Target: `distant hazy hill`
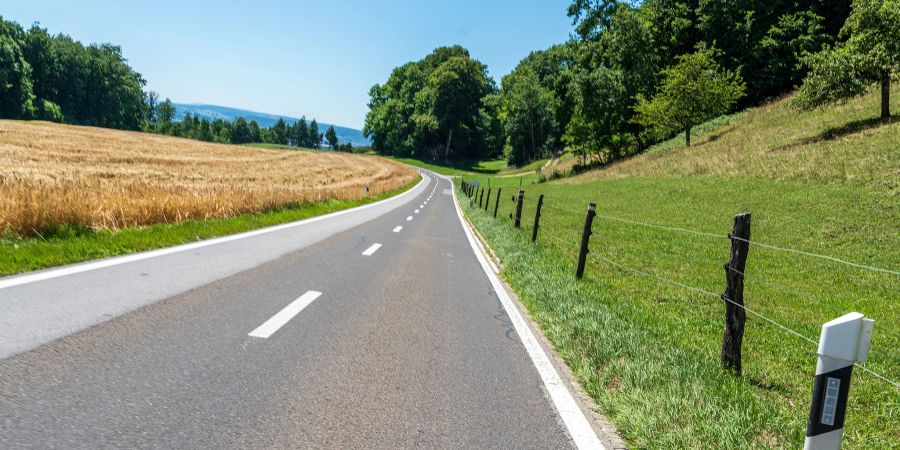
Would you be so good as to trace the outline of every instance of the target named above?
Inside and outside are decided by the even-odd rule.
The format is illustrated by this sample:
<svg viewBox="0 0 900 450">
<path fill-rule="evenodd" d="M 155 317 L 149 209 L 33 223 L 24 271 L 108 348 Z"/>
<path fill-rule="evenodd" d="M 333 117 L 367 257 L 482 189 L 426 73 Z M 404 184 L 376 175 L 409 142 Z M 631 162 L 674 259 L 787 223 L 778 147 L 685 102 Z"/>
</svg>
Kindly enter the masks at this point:
<svg viewBox="0 0 900 450">
<path fill-rule="evenodd" d="M 280 117 L 291 124 L 299 118 L 275 115 L 234 108 L 213 105 L 197 104 L 181 104 L 175 103 L 174 105 L 177 111 L 175 119 L 180 121 L 186 113 L 210 120 L 221 119 L 230 121 L 242 116 L 248 120 L 255 120 L 261 127 L 272 127 Z M 349 141 L 355 146 L 369 146 L 372 142 L 365 138 L 360 130 L 334 125 L 337 134 L 341 143 Z M 319 122 L 319 128 L 322 133 L 332 124 Z"/>
</svg>

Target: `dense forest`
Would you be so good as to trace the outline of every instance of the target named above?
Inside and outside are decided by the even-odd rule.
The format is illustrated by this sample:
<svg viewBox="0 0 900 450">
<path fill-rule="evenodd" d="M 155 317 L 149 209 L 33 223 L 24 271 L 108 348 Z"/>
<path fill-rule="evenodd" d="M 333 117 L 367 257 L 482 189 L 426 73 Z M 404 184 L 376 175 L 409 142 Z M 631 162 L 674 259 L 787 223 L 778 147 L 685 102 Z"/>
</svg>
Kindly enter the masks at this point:
<svg viewBox="0 0 900 450">
<path fill-rule="evenodd" d="M 503 154 L 510 164 L 520 165 L 566 148 L 581 156 L 585 162 L 604 163 L 639 152 L 658 141 L 684 131 L 689 146 L 691 127 L 717 116 L 789 93 L 807 79 L 795 104 L 809 108 L 863 93 L 875 82 L 880 82 L 886 97 L 890 81 L 900 70 L 900 2 L 893 0 L 804 0 L 783 1 L 647 0 L 639 3 L 610 0 L 573 0 L 565 12 L 574 22 L 571 40 L 530 54 L 497 87 L 484 66 L 460 47 L 439 48 L 422 60 L 396 68 L 385 83 L 373 86 L 364 131 L 374 142 L 373 148 L 381 153 L 426 158 L 489 158 Z M 882 117 L 889 115 L 884 97 Z"/>
<path fill-rule="evenodd" d="M 233 121 L 199 119 L 188 115 L 180 122 L 173 121 L 176 110 L 168 99 L 160 102 L 156 94 L 145 90 L 146 80 L 128 65 L 120 47 L 108 44 L 86 46 L 66 35 L 53 35 L 36 25 L 26 30 L 16 23 L 0 18 L 0 118 L 44 120 L 72 124 L 131 130 L 140 130 L 213 142 L 240 144 L 255 142 L 319 149 L 324 143 L 334 150 L 353 151 L 349 143 L 340 143 L 332 126 L 322 134 L 315 119 L 308 123 L 304 118 L 290 125 L 281 119 L 272 128 L 261 128 L 256 122 L 238 118 Z"/>
</svg>

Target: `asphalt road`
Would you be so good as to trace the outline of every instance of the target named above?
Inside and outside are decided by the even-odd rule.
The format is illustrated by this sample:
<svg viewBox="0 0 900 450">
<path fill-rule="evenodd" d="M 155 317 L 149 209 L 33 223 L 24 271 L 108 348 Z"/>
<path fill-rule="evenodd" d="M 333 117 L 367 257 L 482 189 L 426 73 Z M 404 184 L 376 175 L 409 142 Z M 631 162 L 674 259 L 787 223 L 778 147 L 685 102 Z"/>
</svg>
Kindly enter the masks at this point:
<svg viewBox="0 0 900 450">
<path fill-rule="evenodd" d="M 223 242 L 147 256 L 0 280 L 0 410 L 0 448 L 193 448 L 197 447 L 356 448 L 566 448 L 576 445 L 566 412 L 562 413 L 552 386 L 517 329 L 496 288 L 471 245 L 457 213 L 449 181 L 425 175 L 424 182 L 408 194 L 374 206 Z"/>
</svg>

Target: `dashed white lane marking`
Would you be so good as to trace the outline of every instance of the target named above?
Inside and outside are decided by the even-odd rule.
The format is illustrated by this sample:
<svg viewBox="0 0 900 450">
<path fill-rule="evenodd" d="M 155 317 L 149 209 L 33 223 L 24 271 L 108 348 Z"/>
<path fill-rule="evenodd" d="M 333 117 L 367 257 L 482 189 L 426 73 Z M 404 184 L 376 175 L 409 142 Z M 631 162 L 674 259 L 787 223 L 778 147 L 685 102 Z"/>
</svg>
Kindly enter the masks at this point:
<svg viewBox="0 0 900 450">
<path fill-rule="evenodd" d="M 408 216 L 406 220 L 408 221 L 412 221 L 413 220 L 413 216 Z"/>
<path fill-rule="evenodd" d="M 395 233 L 399 233 L 403 228 L 402 226 L 398 226 L 393 229 L 394 234 Z"/>
<path fill-rule="evenodd" d="M 419 206 L 421 207 L 419 208 L 424 208 L 424 204 L 423 204 Z"/>
<path fill-rule="evenodd" d="M 418 209 L 417 209 L 413 212 L 416 214 L 417 214 L 421 211 Z"/>
<path fill-rule="evenodd" d="M 253 331 L 248 336 L 266 339 L 271 336 L 320 296 L 323 293 L 315 291 L 308 291 L 292 302 Z"/>
<path fill-rule="evenodd" d="M 382 247 L 382 244 L 377 243 L 372 245 L 363 252 L 362 251 L 362 255 L 366 256 L 370 256 L 375 253 L 378 249 Z"/>
</svg>

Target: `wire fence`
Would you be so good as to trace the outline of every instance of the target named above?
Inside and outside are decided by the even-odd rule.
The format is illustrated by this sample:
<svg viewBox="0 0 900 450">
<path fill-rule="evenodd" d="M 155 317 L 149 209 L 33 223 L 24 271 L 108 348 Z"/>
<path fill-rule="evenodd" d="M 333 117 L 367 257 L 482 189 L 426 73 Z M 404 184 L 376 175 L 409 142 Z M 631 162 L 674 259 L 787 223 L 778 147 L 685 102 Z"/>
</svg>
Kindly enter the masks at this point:
<svg viewBox="0 0 900 450">
<path fill-rule="evenodd" d="M 812 258 L 816 258 L 833 263 L 877 273 L 900 275 L 899 271 L 854 262 L 831 256 L 764 243 L 730 234 L 713 233 L 681 227 L 665 225 L 605 214 L 593 214 L 597 219 L 633 225 L 656 230 L 718 240 L 743 242 L 750 245 Z M 598 253 L 587 253 L 590 259 L 624 271 L 706 296 L 722 300 L 763 321 L 778 330 L 801 340 L 806 344 L 818 345 L 818 341 L 758 310 L 737 302 L 723 294 L 672 279 L 654 272 L 635 268 Z M 571 230 L 572 240 L 562 239 L 560 230 L 544 231 L 539 240 L 551 242 L 555 247 L 567 253 L 578 253 L 577 244 L 586 245 L 585 241 L 574 232 L 580 232 L 585 223 L 582 217 L 587 214 L 588 209 L 577 209 L 558 205 L 551 202 L 545 197 L 541 207 L 541 217 L 545 210 L 560 213 L 564 220 L 557 219 L 555 226 Z M 775 283 L 766 282 L 752 277 L 753 282 L 770 289 L 789 293 L 806 298 L 837 314 L 845 314 L 842 309 L 828 303 L 809 293 Z M 506 198 L 493 205 L 487 205 L 488 212 L 493 213 L 496 207 L 498 218 L 511 219 L 515 220 L 518 190 L 513 188 Z M 521 208 L 520 227 L 530 229 L 535 225 L 535 211 L 526 214 L 525 205 L 536 206 L 536 200 L 527 201 L 523 199 L 523 204 Z M 854 364 L 862 370 L 873 377 L 900 390 L 900 383 L 859 363 Z M 708 259 L 704 261 L 715 267 L 741 274 L 742 281 L 747 278 L 746 271 L 737 270 L 729 264 L 721 265 Z M 900 341 L 900 334 L 886 326 L 879 329 Z M 475 196 L 474 208 L 479 208 L 478 200 Z M 506 207 L 500 212 L 501 204 Z"/>
</svg>

